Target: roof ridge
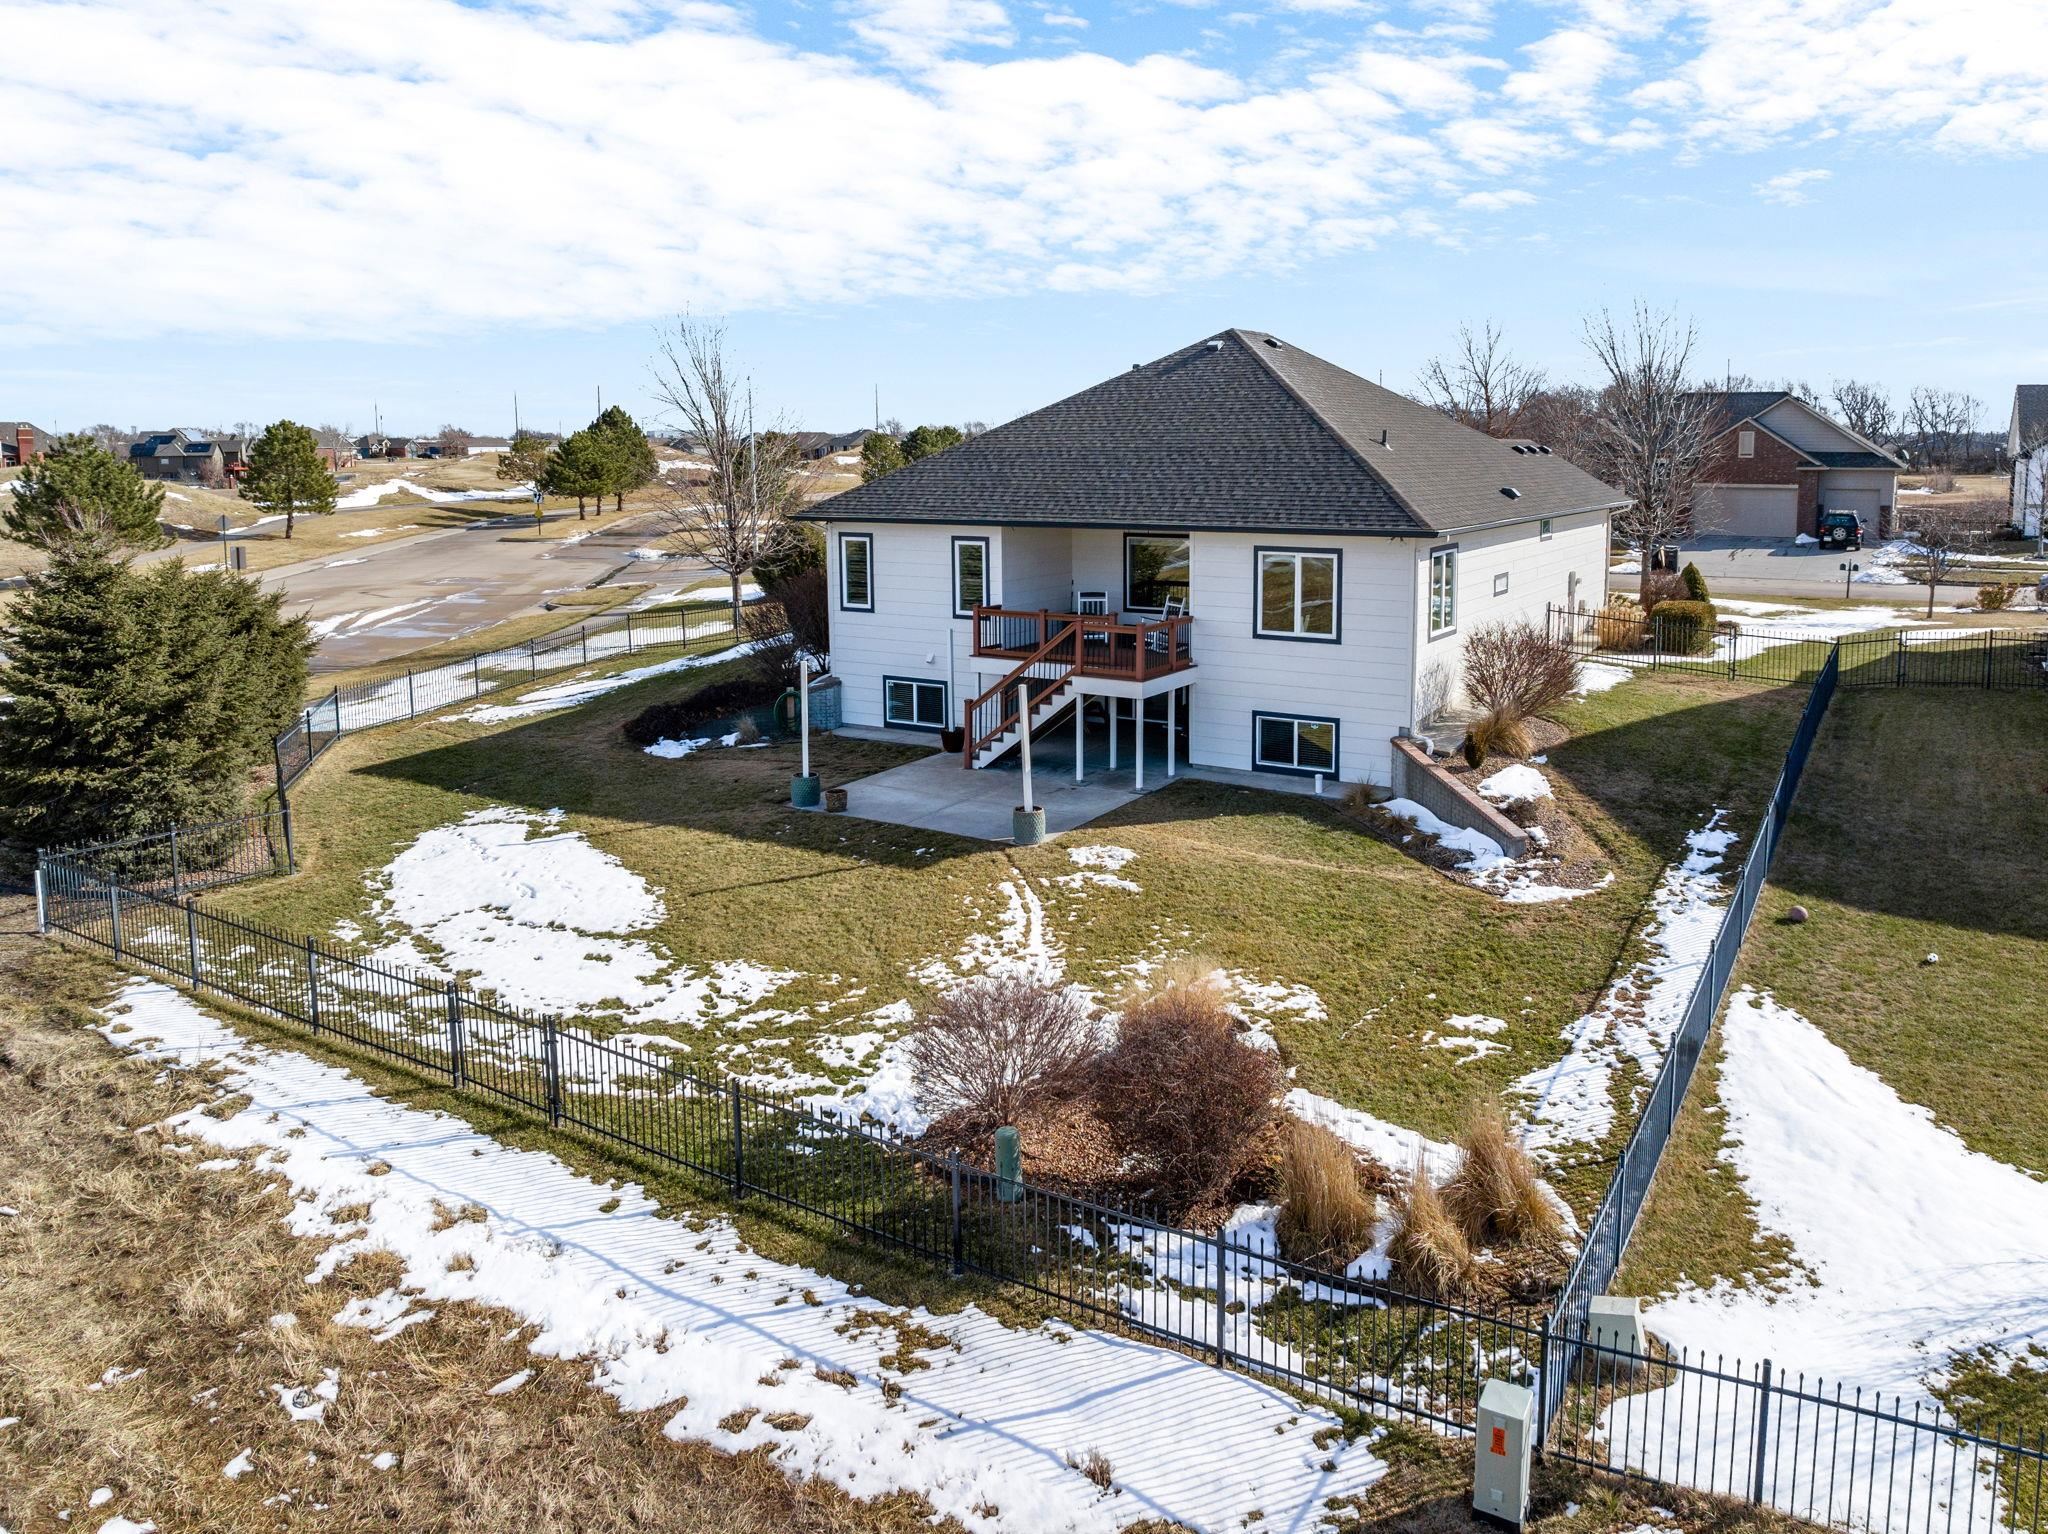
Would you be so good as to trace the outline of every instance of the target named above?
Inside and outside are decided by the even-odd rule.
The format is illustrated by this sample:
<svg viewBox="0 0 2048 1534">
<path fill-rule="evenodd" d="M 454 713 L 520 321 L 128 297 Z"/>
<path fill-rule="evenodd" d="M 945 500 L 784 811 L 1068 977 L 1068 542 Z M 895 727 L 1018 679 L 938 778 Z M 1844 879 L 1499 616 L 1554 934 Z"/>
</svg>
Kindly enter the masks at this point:
<svg viewBox="0 0 2048 1534">
<path fill-rule="evenodd" d="M 1272 380 L 1312 418 L 1352 461 L 1359 465 L 1420 528 L 1434 534 L 1438 529 L 1392 482 L 1361 454 L 1348 438 L 1279 371 L 1263 353 L 1264 349 L 1252 339 L 1269 340 L 1281 347 L 1289 345 L 1270 333 L 1248 331 L 1233 326 L 1227 333 L 1238 342 Z M 1302 353 L 1370 385 L 1370 381 L 1310 352 Z"/>
</svg>

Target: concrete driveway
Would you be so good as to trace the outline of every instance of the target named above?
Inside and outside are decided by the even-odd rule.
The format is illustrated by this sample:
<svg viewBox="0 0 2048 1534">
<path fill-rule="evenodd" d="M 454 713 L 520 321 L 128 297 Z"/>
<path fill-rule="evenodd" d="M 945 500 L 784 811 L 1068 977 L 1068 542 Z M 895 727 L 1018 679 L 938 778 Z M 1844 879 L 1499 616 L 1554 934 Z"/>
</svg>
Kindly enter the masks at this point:
<svg viewBox="0 0 2048 1534">
<path fill-rule="evenodd" d="M 1856 562 L 1869 571 L 1874 546 L 1848 552 L 1774 539 L 1709 534 L 1683 543 L 1681 562 L 1696 562 L 1712 590 L 1745 596 L 1849 597 L 1874 604 L 1906 605 L 1927 600 L 1925 586 L 1855 581 L 1845 591 L 1843 562 Z M 1939 587 L 1937 600 L 1951 602 L 1975 600 L 1975 583 Z M 1611 590 L 1630 590 L 1635 574 L 1615 572 L 1609 576 Z"/>
</svg>

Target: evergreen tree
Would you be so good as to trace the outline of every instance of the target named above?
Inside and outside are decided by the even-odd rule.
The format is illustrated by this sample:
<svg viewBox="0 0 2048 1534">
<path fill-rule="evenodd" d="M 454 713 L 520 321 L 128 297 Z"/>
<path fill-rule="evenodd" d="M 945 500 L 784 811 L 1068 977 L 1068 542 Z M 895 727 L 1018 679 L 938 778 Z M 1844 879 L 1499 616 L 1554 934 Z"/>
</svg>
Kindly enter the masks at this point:
<svg viewBox="0 0 2048 1534">
<path fill-rule="evenodd" d="M 879 432 L 873 432 L 864 439 L 861 451 L 861 478 L 863 482 L 872 482 L 904 466 L 907 461 L 901 444 L 892 436 Z"/>
<path fill-rule="evenodd" d="M 0 690 L 13 694 L 14 707 L 0 718 L 0 832 L 23 848 L 102 839 L 237 813 L 251 767 L 269 757 L 271 737 L 291 718 L 304 688 L 312 644 L 303 620 L 282 618 L 279 595 L 264 595 L 251 582 L 219 572 L 192 575 L 170 560 L 140 572 L 118 561 L 111 540 L 87 537 L 61 544 L 0 627 Z"/>
<path fill-rule="evenodd" d="M 922 425 L 906 434 L 901 445 L 905 462 L 914 462 L 960 444 L 966 439 L 958 427 L 947 425 L 936 426 Z"/>
<path fill-rule="evenodd" d="M 319 453 L 317 438 L 311 429 L 284 419 L 269 426 L 251 448 L 248 469 L 238 493 L 271 515 L 282 513 L 286 518 L 285 538 L 291 539 L 297 513 L 329 514 L 334 511 L 338 485 Z"/>
<path fill-rule="evenodd" d="M 571 434 L 550 454 L 543 489 L 552 495 L 572 496 L 577 500 L 579 520 L 586 520 L 586 504 L 589 498 L 597 496 L 601 515 L 601 498 L 608 490 L 613 469 L 611 445 L 587 428 Z"/>
<path fill-rule="evenodd" d="M 513 441 L 508 449 L 499 456 L 495 477 L 508 482 L 540 484 L 545 477 L 550 450 L 548 442 L 533 434 L 522 432 Z"/>
<path fill-rule="evenodd" d="M 1706 578 L 1695 562 L 1688 562 L 1683 568 L 1680 574 L 1686 588 L 1689 600 L 1700 602 L 1712 601 Z"/>
<path fill-rule="evenodd" d="M 615 405 L 605 409 L 591 424 L 589 430 L 612 448 L 609 490 L 613 497 L 615 511 L 622 511 L 623 495 L 652 483 L 657 476 L 658 461 L 644 431 L 625 410 Z"/>
<path fill-rule="evenodd" d="M 765 591 L 772 595 L 777 588 L 807 571 L 823 569 L 825 561 L 825 542 L 823 530 L 811 524 L 784 522 L 782 535 L 771 549 L 755 560 L 752 568 L 756 580 Z"/>
<path fill-rule="evenodd" d="M 166 541 L 159 525 L 164 493 L 163 486 L 150 484 L 132 465 L 116 457 L 89 435 L 73 435 L 59 439 L 43 458 L 29 462 L 9 498 L 0 501 L 0 525 L 11 538 L 46 548 L 83 533 L 102 536 L 128 546 L 153 547 Z"/>
</svg>

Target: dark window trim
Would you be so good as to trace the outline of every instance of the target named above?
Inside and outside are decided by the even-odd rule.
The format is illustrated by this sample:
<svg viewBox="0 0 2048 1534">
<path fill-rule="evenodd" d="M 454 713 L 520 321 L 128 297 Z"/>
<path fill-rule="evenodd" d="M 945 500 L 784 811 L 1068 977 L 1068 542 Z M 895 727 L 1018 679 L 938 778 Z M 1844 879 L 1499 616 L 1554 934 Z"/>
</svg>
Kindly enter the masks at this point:
<svg viewBox="0 0 2048 1534">
<path fill-rule="evenodd" d="M 973 543 L 981 545 L 983 561 L 982 584 L 982 604 L 989 606 L 997 605 L 990 598 L 990 538 L 984 535 L 954 535 L 951 540 L 950 578 L 954 605 L 953 614 L 956 618 L 973 618 L 972 608 L 964 609 L 960 606 L 959 547 L 964 543 Z"/>
<path fill-rule="evenodd" d="M 1146 607 L 1135 603 L 1130 560 L 1130 545 L 1133 539 L 1160 541 L 1177 539 L 1188 543 L 1191 587 L 1192 563 L 1192 533 L 1165 529 L 1133 531 L 1126 529 L 1122 535 L 1122 551 L 1123 609 L 1133 612 L 1163 614 L 1164 606 Z"/>
<path fill-rule="evenodd" d="M 874 536 L 870 533 L 840 532 L 839 536 L 838 588 L 839 608 L 845 611 L 874 612 Z M 867 548 L 867 599 L 865 603 L 854 603 L 847 599 L 847 574 L 845 552 L 847 544 L 854 541 L 863 542 Z"/>
<path fill-rule="evenodd" d="M 947 722 L 950 718 L 950 686 L 944 679 L 921 677 L 895 676 L 885 674 L 882 679 L 883 697 L 883 722 L 885 727 L 928 731 L 936 733 L 948 727 Z M 894 720 L 889 717 L 889 689 L 892 683 L 900 683 L 913 687 L 935 687 L 941 691 L 940 724 L 930 725 Z"/>
<path fill-rule="evenodd" d="M 1458 570 L 1460 546 L 1457 542 L 1433 546 L 1429 552 L 1429 565 L 1426 577 L 1425 606 L 1426 640 L 1432 641 L 1458 633 Z M 1440 630 L 1435 628 L 1428 605 L 1433 596 L 1435 560 L 1438 554 L 1451 554 L 1451 592 L 1452 624 Z"/>
<path fill-rule="evenodd" d="M 1252 770 L 1299 777 L 1313 777 L 1319 773 L 1327 777 L 1336 778 L 1341 764 L 1341 722 L 1334 717 L 1303 715 L 1272 710 L 1255 710 L 1252 714 L 1250 757 Z M 1332 732 L 1332 766 L 1326 769 L 1263 763 L 1259 755 L 1260 725 L 1267 720 L 1281 720 L 1298 725 L 1303 723 L 1329 725 Z"/>
<path fill-rule="evenodd" d="M 1257 545 L 1253 550 L 1252 632 L 1255 639 L 1288 642 L 1304 642 L 1322 644 L 1340 644 L 1342 640 L 1342 611 L 1343 551 L 1339 548 Z M 1328 635 L 1264 631 L 1260 626 L 1260 611 L 1263 594 L 1262 563 L 1267 554 L 1308 555 L 1330 557 L 1335 560 L 1333 597 L 1334 632 Z"/>
</svg>

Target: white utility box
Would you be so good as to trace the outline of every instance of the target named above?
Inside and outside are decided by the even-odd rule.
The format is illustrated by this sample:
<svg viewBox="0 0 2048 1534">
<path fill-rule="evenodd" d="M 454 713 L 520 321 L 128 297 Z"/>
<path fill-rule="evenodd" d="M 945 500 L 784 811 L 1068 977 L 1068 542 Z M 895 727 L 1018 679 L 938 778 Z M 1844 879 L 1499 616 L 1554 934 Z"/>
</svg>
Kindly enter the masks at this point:
<svg viewBox="0 0 2048 1534">
<path fill-rule="evenodd" d="M 1535 1399 L 1532 1390 L 1496 1378 L 1485 1381 L 1478 1402 L 1473 1508 L 1482 1519 L 1518 1529 L 1525 1521 L 1529 1498 L 1531 1453 L 1533 1447 Z"/>
<path fill-rule="evenodd" d="M 1636 1297 L 1601 1295 L 1590 1299 L 1586 1325 L 1586 1340 L 1602 1351 L 1594 1355 L 1593 1366 L 1600 1376 L 1631 1372 L 1637 1365 L 1632 1361 L 1646 1356 L 1645 1339 L 1640 1316 L 1640 1302 Z"/>
</svg>

